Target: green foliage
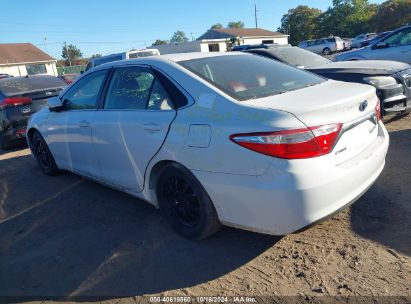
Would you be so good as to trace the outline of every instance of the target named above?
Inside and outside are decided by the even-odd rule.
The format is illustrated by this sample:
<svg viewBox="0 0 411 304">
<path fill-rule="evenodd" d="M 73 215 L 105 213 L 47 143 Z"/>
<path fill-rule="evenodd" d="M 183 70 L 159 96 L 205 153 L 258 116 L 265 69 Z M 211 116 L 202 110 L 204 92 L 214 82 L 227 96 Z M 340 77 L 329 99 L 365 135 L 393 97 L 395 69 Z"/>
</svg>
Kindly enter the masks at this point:
<svg viewBox="0 0 411 304">
<path fill-rule="evenodd" d="M 188 41 L 188 38 L 187 38 L 185 33 L 184 32 L 179 30 L 174 33 L 170 40 L 170 43 L 174 44 L 179 43 L 183 43 Z"/>
<path fill-rule="evenodd" d="M 97 54 L 93 54 L 90 58 L 91 59 L 102 57 L 102 55 L 98 53 Z"/>
<path fill-rule="evenodd" d="M 82 57 L 82 53 L 75 45 L 71 44 L 67 45 L 68 44 L 64 43 L 62 49 L 62 58 L 63 58 L 70 63 L 70 66 L 73 60 L 76 60 Z"/>
<path fill-rule="evenodd" d="M 231 21 L 233 22 L 229 22 L 227 26 L 229 28 L 244 28 L 245 24 L 244 22 L 240 21 Z"/>
<path fill-rule="evenodd" d="M 222 29 L 223 27 L 224 26 L 220 23 L 215 23 L 217 24 L 213 24 L 210 29 Z"/>
<path fill-rule="evenodd" d="M 152 45 L 155 46 L 168 44 L 168 41 L 166 40 L 157 39 Z"/>
<path fill-rule="evenodd" d="M 278 30 L 290 35 L 290 43 L 295 45 L 304 40 L 325 37 L 332 35 L 343 37 L 353 37 L 361 33 L 368 32 L 378 32 L 392 30 L 411 22 L 411 0 L 388 0 L 379 5 L 375 4 L 371 4 L 368 0 L 332 0 L 332 6 L 322 13 L 319 9 L 301 5 L 289 10 L 282 18 L 281 25 Z"/>
<path fill-rule="evenodd" d="M 315 38 L 316 22 L 321 13 L 321 10 L 303 5 L 300 5 L 295 8 L 291 9 L 282 17 L 281 21 L 281 25 L 278 30 L 285 33 L 291 35 L 289 40 L 291 44 L 298 44 L 301 40 L 305 40 Z"/>
<path fill-rule="evenodd" d="M 390 0 L 381 4 L 378 8 L 375 15 L 371 18 L 371 24 L 375 30 L 383 32 L 411 23 L 411 0 Z"/>
</svg>

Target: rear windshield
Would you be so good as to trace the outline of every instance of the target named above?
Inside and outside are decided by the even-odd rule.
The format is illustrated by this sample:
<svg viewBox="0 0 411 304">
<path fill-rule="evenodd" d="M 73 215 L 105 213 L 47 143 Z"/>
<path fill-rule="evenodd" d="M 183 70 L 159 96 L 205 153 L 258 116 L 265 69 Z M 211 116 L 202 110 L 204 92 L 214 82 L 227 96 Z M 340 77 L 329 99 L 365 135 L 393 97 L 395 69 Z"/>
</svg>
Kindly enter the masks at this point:
<svg viewBox="0 0 411 304">
<path fill-rule="evenodd" d="M 141 51 L 137 53 L 130 53 L 129 56 L 130 59 L 136 58 L 143 57 L 155 56 L 158 55 L 157 51 L 151 50 L 149 51 Z"/>
<path fill-rule="evenodd" d="M 245 100 L 270 96 L 318 84 L 326 80 L 318 76 L 260 56 L 250 55 L 236 55 L 234 56 L 223 56 L 211 57 L 180 61 L 179 64 L 196 74 L 210 83 L 228 94 L 238 100 Z"/>
<path fill-rule="evenodd" d="M 327 64 L 333 62 L 326 58 L 309 51 L 296 47 L 277 47 L 279 48 L 274 48 L 266 51 L 273 54 L 277 58 L 284 62 L 297 67 L 302 68 L 307 68 Z"/>
<path fill-rule="evenodd" d="M 3 94 L 7 96 L 18 95 L 30 92 L 42 90 L 60 88 L 68 85 L 65 82 L 58 78 L 51 76 L 30 76 L 26 77 L 17 77 L 0 79 L 0 90 Z"/>
</svg>

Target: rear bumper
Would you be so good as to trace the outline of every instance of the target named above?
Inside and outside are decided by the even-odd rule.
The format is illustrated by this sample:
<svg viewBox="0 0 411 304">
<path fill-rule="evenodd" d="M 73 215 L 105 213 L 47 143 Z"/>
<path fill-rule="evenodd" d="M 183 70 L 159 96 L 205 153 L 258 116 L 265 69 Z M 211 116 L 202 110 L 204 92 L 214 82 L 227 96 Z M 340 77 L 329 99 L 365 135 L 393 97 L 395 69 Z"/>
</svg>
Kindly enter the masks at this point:
<svg viewBox="0 0 411 304">
<path fill-rule="evenodd" d="M 214 203 L 221 222 L 227 225 L 253 231 L 276 235 L 284 235 L 297 231 L 322 219 L 346 207 L 357 200 L 377 179 L 384 167 L 389 143 L 388 134 L 384 126 L 380 123 L 378 137 L 374 142 L 357 156 L 337 166 L 331 162 L 332 157 L 323 157 L 304 160 L 296 160 L 290 161 L 275 159 L 266 173 L 259 176 L 232 175 L 198 171 L 193 172 L 204 186 Z"/>
</svg>

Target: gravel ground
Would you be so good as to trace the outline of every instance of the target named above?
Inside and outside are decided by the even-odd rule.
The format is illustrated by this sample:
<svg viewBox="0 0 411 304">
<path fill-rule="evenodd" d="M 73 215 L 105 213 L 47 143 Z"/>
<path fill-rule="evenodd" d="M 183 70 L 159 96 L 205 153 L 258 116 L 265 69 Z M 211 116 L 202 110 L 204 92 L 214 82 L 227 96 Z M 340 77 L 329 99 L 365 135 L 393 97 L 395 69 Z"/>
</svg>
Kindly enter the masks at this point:
<svg viewBox="0 0 411 304">
<path fill-rule="evenodd" d="M 43 176 L 26 149 L 0 153 L 0 296 L 21 296 L 13 300 L 18 302 L 46 300 L 55 297 L 61 300 L 105 301 L 111 303 L 136 303 L 141 295 L 196 296 L 298 296 L 279 300 L 291 299 L 303 302 L 330 299 L 331 303 L 337 299 L 326 296 L 356 296 L 360 303 L 373 303 L 383 301 L 406 303 L 411 301 L 411 157 L 411 117 L 407 116 L 387 123 L 391 138 L 391 144 L 385 169 L 375 185 L 353 206 L 334 217 L 299 234 L 277 237 L 226 228 L 210 239 L 200 242 L 186 240 L 173 233 L 166 224 L 156 209 L 131 197 L 68 173 L 55 177 Z M 262 298 L 269 302 L 274 299 Z"/>
</svg>

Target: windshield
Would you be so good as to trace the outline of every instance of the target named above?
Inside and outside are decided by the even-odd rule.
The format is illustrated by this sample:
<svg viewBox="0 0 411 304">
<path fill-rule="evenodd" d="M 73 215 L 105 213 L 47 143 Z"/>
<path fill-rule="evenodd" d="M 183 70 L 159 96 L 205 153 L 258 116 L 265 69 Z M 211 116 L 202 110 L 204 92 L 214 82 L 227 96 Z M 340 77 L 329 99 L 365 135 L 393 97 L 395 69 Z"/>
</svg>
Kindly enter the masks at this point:
<svg viewBox="0 0 411 304">
<path fill-rule="evenodd" d="M 267 51 L 277 58 L 286 63 L 300 68 L 308 68 L 326 64 L 330 63 L 332 61 L 314 53 L 297 47 L 277 47 L 279 48 L 274 48 Z"/>
<path fill-rule="evenodd" d="M 270 96 L 318 84 L 326 80 L 318 76 L 260 56 L 248 55 L 235 55 L 233 56 L 219 56 L 180 61 L 179 64 L 196 74 L 210 83 L 228 94 L 238 100 L 245 100 Z"/>
</svg>

